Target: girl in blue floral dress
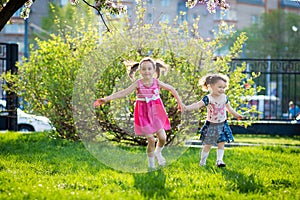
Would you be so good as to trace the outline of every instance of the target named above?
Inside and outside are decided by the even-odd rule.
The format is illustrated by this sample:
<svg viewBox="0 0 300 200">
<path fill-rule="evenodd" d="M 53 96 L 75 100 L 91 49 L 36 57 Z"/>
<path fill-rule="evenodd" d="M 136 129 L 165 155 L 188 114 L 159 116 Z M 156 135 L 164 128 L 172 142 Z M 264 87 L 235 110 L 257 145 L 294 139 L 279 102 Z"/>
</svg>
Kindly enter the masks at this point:
<svg viewBox="0 0 300 200">
<path fill-rule="evenodd" d="M 202 77 L 203 91 L 209 91 L 209 94 L 203 97 L 200 101 L 185 107 L 185 110 L 194 110 L 199 109 L 205 105 L 207 109 L 207 117 L 205 123 L 200 130 L 201 135 L 200 140 L 202 140 L 204 146 L 203 147 L 201 154 L 200 166 L 205 166 L 208 155 L 212 146 L 213 145 L 217 144 L 218 147 L 217 152 L 217 156 L 216 167 L 225 167 L 226 165 L 223 161 L 224 150 L 225 142 L 230 142 L 234 141 L 233 135 L 231 130 L 227 122 L 226 110 L 239 120 L 243 117 L 238 113 L 231 107 L 227 97 L 225 91 L 228 87 L 229 80 L 226 76 L 219 74 L 215 74 L 213 75 L 209 75 L 203 78 Z"/>
</svg>

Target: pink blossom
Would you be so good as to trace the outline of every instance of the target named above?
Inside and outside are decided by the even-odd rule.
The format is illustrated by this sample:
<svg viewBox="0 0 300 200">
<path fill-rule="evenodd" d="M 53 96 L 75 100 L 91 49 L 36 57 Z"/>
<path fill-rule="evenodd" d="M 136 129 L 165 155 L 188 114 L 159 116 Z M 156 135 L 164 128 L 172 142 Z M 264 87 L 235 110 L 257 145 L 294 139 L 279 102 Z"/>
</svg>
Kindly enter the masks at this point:
<svg viewBox="0 0 300 200">
<path fill-rule="evenodd" d="M 77 5 L 75 4 L 79 1 L 77 0 L 70 0 L 70 3 L 73 5 Z"/>
<path fill-rule="evenodd" d="M 195 7 L 198 1 L 199 0 L 189 0 L 186 2 L 186 6 L 189 8 L 191 8 Z"/>
<path fill-rule="evenodd" d="M 210 13 L 215 13 L 216 11 L 216 2 L 215 4 L 214 0 L 209 0 L 207 3 L 207 8 Z"/>
</svg>

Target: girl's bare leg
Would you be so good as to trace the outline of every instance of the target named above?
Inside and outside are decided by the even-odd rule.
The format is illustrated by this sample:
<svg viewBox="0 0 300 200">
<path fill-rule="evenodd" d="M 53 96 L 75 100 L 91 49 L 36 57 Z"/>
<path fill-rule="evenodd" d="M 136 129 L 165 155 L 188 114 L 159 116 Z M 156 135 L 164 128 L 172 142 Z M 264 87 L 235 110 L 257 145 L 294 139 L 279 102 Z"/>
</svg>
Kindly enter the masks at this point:
<svg viewBox="0 0 300 200">
<path fill-rule="evenodd" d="M 163 148 L 166 142 L 166 134 L 164 129 L 160 129 L 157 133 L 158 140 L 157 147 Z"/>
<path fill-rule="evenodd" d="M 149 134 L 150 135 L 146 135 L 146 136 L 148 143 L 147 148 L 148 164 L 149 168 L 155 168 L 154 153 L 155 144 L 155 140 L 154 136 Z"/>
<path fill-rule="evenodd" d="M 218 142 L 217 157 L 217 161 L 216 163 L 217 167 L 225 167 L 226 165 L 223 161 L 224 152 L 225 142 L 220 142 L 219 144 Z"/>
<path fill-rule="evenodd" d="M 205 166 L 206 165 L 206 161 L 209 154 L 210 150 L 212 146 L 213 145 L 204 145 L 204 146 L 201 153 L 201 157 L 199 165 L 201 166 Z"/>
<path fill-rule="evenodd" d="M 158 163 L 160 166 L 164 166 L 166 164 L 166 160 L 165 159 L 162 155 L 161 153 L 164 146 L 166 142 L 166 134 L 164 129 L 161 129 L 157 132 L 158 142 L 156 146 L 156 150 L 155 148 L 154 154 L 157 159 Z"/>
</svg>

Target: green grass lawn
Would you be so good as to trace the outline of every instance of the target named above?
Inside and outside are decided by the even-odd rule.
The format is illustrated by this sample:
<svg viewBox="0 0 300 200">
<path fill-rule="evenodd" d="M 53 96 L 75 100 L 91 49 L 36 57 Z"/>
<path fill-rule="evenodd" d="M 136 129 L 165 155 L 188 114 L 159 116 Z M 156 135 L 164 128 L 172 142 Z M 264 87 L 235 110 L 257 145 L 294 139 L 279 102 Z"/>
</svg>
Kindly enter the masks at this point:
<svg viewBox="0 0 300 200">
<path fill-rule="evenodd" d="M 219 169 L 215 167 L 216 150 L 212 148 L 206 168 L 199 168 L 199 148 L 190 148 L 175 162 L 159 170 L 146 173 L 126 173 L 114 170 L 104 165 L 90 154 L 82 143 L 50 138 L 45 134 L 40 133 L 30 134 L 6 133 L 0 135 L 0 199 L 96 199 L 202 199 L 300 199 L 300 176 L 299 159 L 300 148 L 291 146 L 287 148 L 276 144 L 299 144 L 299 138 L 289 138 L 254 136 L 235 136 L 237 141 L 260 143 L 262 140 L 263 146 L 226 148 L 224 160 L 227 164 L 226 168 Z"/>
<path fill-rule="evenodd" d="M 277 145 L 296 146 L 300 146 L 300 136 L 288 137 L 279 136 L 265 135 L 249 135 L 237 134 L 233 137 L 235 138 L 235 142 L 240 143 L 260 144 L 263 145 Z"/>
</svg>

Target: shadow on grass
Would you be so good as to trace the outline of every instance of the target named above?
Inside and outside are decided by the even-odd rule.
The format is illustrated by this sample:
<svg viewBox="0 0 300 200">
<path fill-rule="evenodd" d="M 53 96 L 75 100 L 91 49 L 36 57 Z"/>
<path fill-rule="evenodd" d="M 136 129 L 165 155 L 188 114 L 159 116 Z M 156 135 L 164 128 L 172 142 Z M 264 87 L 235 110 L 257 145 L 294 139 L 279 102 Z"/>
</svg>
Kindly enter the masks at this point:
<svg viewBox="0 0 300 200">
<path fill-rule="evenodd" d="M 134 187 L 141 191 L 142 195 L 149 199 L 155 198 L 156 199 L 164 198 L 168 196 L 169 190 L 165 188 L 166 177 L 162 169 L 159 169 L 159 170 L 141 174 L 135 174 L 133 175 L 134 179 Z"/>
<path fill-rule="evenodd" d="M 235 190 L 239 191 L 241 193 L 265 193 L 266 191 L 266 189 L 261 181 L 257 178 L 255 174 L 247 175 L 244 174 L 239 172 L 226 169 L 221 169 L 223 170 L 222 173 L 228 182 L 228 184 L 227 186 L 229 191 Z"/>
</svg>

